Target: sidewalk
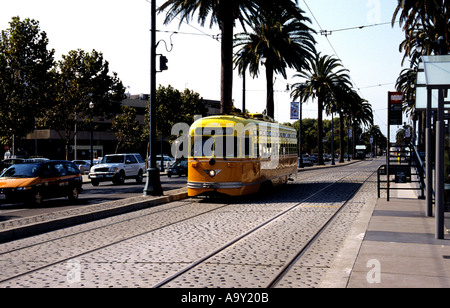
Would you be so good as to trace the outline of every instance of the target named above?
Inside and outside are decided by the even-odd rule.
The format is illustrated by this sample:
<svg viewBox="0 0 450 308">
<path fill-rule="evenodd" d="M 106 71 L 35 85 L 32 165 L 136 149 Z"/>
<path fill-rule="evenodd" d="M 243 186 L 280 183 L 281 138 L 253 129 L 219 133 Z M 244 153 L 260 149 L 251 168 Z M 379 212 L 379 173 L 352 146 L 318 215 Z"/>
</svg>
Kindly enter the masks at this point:
<svg viewBox="0 0 450 308">
<path fill-rule="evenodd" d="M 445 232 L 445 240 L 435 240 L 435 217 L 426 217 L 426 201 L 417 199 L 416 191 L 392 191 L 389 203 L 385 198 L 377 199 L 375 207 L 370 219 L 366 232 L 351 272 L 347 286 L 349 288 L 450 288 L 450 238 L 449 231 Z M 450 213 L 446 213 L 445 226 L 449 228 Z"/>
</svg>

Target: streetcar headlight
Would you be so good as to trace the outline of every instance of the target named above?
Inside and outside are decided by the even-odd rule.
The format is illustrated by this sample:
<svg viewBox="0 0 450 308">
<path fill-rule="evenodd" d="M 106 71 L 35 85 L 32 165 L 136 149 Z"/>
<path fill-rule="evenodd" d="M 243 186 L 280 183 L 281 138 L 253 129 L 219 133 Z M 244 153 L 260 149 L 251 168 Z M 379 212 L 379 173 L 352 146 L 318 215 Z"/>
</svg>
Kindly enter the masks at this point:
<svg viewBox="0 0 450 308">
<path fill-rule="evenodd" d="M 216 171 L 214 170 L 210 170 L 209 173 L 210 176 L 212 177 L 216 176 Z"/>
</svg>

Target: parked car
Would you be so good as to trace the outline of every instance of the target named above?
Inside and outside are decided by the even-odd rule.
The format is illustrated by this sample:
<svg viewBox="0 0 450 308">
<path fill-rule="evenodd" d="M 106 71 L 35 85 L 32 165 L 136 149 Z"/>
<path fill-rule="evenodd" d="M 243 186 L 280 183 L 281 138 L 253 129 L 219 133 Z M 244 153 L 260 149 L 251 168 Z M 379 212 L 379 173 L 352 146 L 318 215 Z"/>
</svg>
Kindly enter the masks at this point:
<svg viewBox="0 0 450 308">
<path fill-rule="evenodd" d="M 115 184 L 123 184 L 126 178 L 135 178 L 137 183 L 142 183 L 145 169 L 145 163 L 140 154 L 131 153 L 133 154 L 121 154 L 105 155 L 100 163 L 91 167 L 89 175 L 92 185 L 98 186 L 100 182 L 107 181 L 111 181 Z"/>
<path fill-rule="evenodd" d="M 303 162 L 303 166 L 312 166 L 313 164 L 311 160 L 310 161 L 310 156 L 307 154 L 303 154 L 302 157 Z"/>
<path fill-rule="evenodd" d="M 91 167 L 90 162 L 89 160 L 73 160 L 72 162 L 77 165 L 79 169 L 82 174 L 89 173 Z"/>
<path fill-rule="evenodd" d="M 82 177 L 80 172 L 76 165 L 68 161 L 49 161 L 34 162 L 13 165 L 0 175 L 0 202 L 5 203 L 20 202 L 24 202 L 32 204 L 41 204 L 43 199 L 61 197 L 67 197 L 71 200 L 77 200 L 82 190 Z"/>
<path fill-rule="evenodd" d="M 183 176 L 183 175 L 187 176 L 188 170 L 188 161 L 185 159 L 181 160 L 179 160 L 169 167 L 167 173 L 168 177 L 172 177 L 170 176 L 175 175 Z"/>
<path fill-rule="evenodd" d="M 163 163 L 164 169 L 168 169 L 171 165 L 175 163 L 175 159 L 167 155 L 163 155 Z M 156 166 L 160 171 L 161 169 L 161 155 L 159 154 L 157 155 L 156 156 Z"/>
</svg>

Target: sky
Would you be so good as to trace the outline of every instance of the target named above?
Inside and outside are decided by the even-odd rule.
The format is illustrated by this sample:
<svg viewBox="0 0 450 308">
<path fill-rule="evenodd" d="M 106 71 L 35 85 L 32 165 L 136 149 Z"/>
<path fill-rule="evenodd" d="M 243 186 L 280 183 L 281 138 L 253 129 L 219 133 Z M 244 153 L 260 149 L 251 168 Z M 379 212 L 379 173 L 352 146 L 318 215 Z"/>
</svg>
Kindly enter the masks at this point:
<svg viewBox="0 0 450 308">
<path fill-rule="evenodd" d="M 146 0 L 84 0 L 72 1 L 50 0 L 0 0 L 0 30 L 8 29 L 12 16 L 18 16 L 22 19 L 28 18 L 38 20 L 42 31 L 48 33 L 49 47 L 55 49 L 55 59 L 59 60 L 70 51 L 80 49 L 90 52 L 94 49 L 102 53 L 110 65 L 110 70 L 116 72 L 130 94 L 150 93 L 150 3 Z M 399 45 L 405 37 L 398 24 L 391 28 L 390 22 L 397 4 L 397 0 L 298 0 L 299 6 L 313 22 L 309 25 L 319 33 L 315 36 L 317 43 L 316 48 L 323 54 L 336 56 L 348 70 L 355 88 L 362 97 L 371 103 L 374 114 L 374 121 L 386 136 L 387 130 L 387 92 L 395 90 L 395 82 L 401 71 L 403 54 L 399 52 Z M 170 85 L 179 90 L 187 88 L 199 93 L 204 99 L 220 100 L 220 42 L 216 39 L 220 31 L 217 26 L 209 27 L 209 21 L 204 28 L 195 20 L 188 24 L 175 20 L 167 26 L 163 23 L 165 15 L 161 13 L 157 16 L 158 44 L 157 53 L 167 56 L 169 70 L 157 75 L 157 84 Z M 286 91 L 287 86 L 303 81 L 292 77 L 298 72 L 290 71 L 286 80 L 281 76 L 275 76 L 275 119 L 280 122 L 290 122 L 290 93 Z M 266 97 L 265 74 L 263 70 L 257 79 L 247 78 L 246 108 L 251 112 L 262 112 L 265 108 Z M 234 104 L 238 108 L 242 108 L 242 78 L 235 72 L 233 87 Z M 317 118 L 317 105 L 315 101 L 310 101 L 303 105 L 303 118 Z M 164 0 L 156 0 L 157 6 L 163 5 Z M 327 31 L 327 36 L 319 34 L 321 29 Z M 235 33 L 242 31 L 236 28 Z"/>
</svg>

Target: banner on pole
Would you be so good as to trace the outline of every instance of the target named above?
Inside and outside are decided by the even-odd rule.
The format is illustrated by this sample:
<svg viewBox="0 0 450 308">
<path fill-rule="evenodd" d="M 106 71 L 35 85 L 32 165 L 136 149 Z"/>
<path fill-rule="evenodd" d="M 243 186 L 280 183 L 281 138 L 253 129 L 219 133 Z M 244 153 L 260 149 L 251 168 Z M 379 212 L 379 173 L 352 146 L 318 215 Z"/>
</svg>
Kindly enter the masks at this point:
<svg viewBox="0 0 450 308">
<path fill-rule="evenodd" d="M 298 120 L 299 118 L 299 102 L 291 102 L 290 119 L 293 120 Z"/>
</svg>

